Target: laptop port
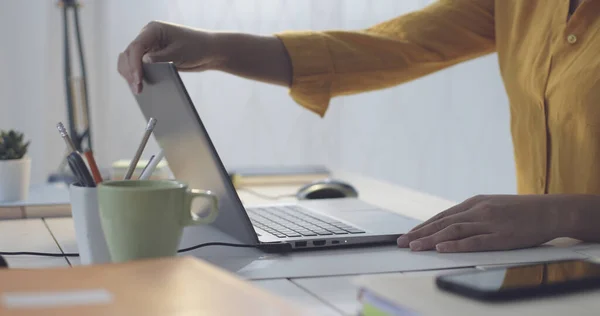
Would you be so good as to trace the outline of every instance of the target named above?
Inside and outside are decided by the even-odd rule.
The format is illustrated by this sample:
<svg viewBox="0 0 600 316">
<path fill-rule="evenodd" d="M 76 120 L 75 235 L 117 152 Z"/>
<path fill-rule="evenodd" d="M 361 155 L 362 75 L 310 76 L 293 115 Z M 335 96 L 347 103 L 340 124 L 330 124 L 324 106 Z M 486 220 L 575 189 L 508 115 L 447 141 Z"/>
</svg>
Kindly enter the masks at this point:
<svg viewBox="0 0 600 316">
<path fill-rule="evenodd" d="M 335 244 L 339 244 L 339 241 L 335 240 L 334 240 L 330 243 Z"/>
<path fill-rule="evenodd" d="M 305 241 L 301 241 L 299 242 L 295 242 L 295 246 L 298 247 L 305 247 L 307 246 L 307 242 Z"/>
<path fill-rule="evenodd" d="M 316 240 L 318 241 L 314 241 L 312 242 L 314 246 L 323 246 L 327 243 L 326 242 L 325 240 Z"/>
</svg>

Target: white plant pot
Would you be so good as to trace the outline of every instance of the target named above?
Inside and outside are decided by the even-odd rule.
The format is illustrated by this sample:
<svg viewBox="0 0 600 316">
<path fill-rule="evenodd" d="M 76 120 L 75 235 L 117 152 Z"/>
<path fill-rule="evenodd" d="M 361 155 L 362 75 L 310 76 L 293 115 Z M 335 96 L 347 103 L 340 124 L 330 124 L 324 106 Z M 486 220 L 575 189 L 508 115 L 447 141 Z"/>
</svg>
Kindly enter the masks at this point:
<svg viewBox="0 0 600 316">
<path fill-rule="evenodd" d="M 0 201 L 6 202 L 15 201 L 19 201 L 27 199 L 30 183 L 31 161 L 30 157 L 23 157 L 22 159 L 6 160 L 0 160 Z"/>
</svg>

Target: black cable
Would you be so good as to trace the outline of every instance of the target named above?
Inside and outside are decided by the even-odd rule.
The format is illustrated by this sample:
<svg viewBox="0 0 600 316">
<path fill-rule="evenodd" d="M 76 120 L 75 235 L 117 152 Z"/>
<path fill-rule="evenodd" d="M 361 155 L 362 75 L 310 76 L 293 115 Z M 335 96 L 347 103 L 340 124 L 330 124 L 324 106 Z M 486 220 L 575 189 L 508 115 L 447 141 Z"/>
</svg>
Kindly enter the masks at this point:
<svg viewBox="0 0 600 316">
<path fill-rule="evenodd" d="M 0 252 L 0 255 L 6 256 L 27 255 L 36 256 L 59 257 L 77 257 L 80 255 L 77 253 L 56 253 L 34 252 Z M 178 250 L 178 253 L 186 252 L 204 247 L 211 246 L 224 246 L 242 248 L 255 248 L 255 245 L 242 244 L 238 244 L 219 242 L 208 242 L 210 243 L 205 243 L 181 249 Z"/>
<path fill-rule="evenodd" d="M 0 252 L 0 255 L 12 256 L 21 255 L 43 256 L 54 257 L 75 257 L 80 255 L 76 253 L 54 253 L 34 252 Z"/>
<path fill-rule="evenodd" d="M 254 248 L 257 246 L 253 245 L 241 244 L 237 244 L 218 242 L 211 242 L 209 243 L 201 244 L 185 248 L 178 250 L 178 253 L 186 252 L 204 247 L 209 246 L 225 246 L 241 248 Z"/>
</svg>

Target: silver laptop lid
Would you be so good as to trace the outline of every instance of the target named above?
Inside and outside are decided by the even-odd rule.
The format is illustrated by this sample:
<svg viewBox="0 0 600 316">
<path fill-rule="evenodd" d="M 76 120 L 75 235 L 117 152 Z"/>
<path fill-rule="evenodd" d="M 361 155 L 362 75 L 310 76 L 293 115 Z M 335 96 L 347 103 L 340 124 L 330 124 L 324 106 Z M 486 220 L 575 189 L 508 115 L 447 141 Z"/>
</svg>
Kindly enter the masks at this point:
<svg viewBox="0 0 600 316">
<path fill-rule="evenodd" d="M 186 183 L 192 188 L 210 190 L 219 197 L 219 206 L 220 214 L 212 225 L 243 243 L 248 244 L 258 244 L 258 238 L 250 221 L 209 136 L 186 90 L 175 66 L 171 63 L 156 63 L 154 64 L 144 64 L 144 85 L 143 90 L 140 94 L 135 96 L 139 106 L 146 119 L 153 117 L 157 119 L 154 135 L 159 145 L 163 150 L 171 170 L 178 180 Z M 198 198 L 192 208 L 201 212 L 208 206 Z"/>
</svg>

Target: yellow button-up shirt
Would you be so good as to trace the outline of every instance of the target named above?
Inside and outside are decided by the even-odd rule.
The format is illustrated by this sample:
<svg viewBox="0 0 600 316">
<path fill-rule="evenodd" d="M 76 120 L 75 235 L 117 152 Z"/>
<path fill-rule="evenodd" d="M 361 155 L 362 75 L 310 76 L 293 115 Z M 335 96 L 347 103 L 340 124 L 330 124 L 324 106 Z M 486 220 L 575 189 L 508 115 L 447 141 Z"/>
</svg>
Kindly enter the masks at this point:
<svg viewBox="0 0 600 316">
<path fill-rule="evenodd" d="M 569 18 L 569 0 L 441 0 L 425 8 L 376 25 L 364 30 L 352 31 L 293 31 L 276 34 L 283 42 L 289 54 L 293 68 L 293 80 L 290 93 L 295 102 L 323 116 L 332 97 L 391 87 L 482 55 L 497 52 L 501 73 L 510 104 L 512 133 L 519 194 L 570 193 L 600 193 L 600 0 L 584 1 Z"/>
</svg>

